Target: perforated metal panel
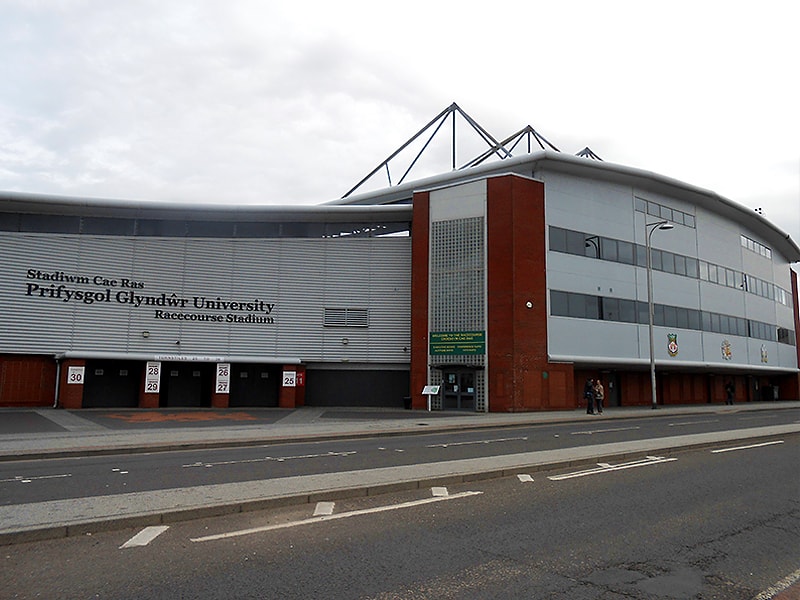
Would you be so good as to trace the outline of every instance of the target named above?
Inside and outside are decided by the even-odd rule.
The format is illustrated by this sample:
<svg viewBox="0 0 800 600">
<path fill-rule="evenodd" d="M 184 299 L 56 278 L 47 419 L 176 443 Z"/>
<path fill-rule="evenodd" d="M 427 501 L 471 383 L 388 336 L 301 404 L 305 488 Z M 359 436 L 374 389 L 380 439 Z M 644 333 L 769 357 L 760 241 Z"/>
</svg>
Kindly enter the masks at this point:
<svg viewBox="0 0 800 600">
<path fill-rule="evenodd" d="M 485 331 L 485 228 L 483 216 L 435 222 L 431 225 L 431 257 L 430 276 L 431 304 L 429 325 L 432 332 Z M 451 356 L 437 356 L 437 362 L 443 364 L 462 364 L 484 366 L 484 355 L 455 355 Z"/>
</svg>

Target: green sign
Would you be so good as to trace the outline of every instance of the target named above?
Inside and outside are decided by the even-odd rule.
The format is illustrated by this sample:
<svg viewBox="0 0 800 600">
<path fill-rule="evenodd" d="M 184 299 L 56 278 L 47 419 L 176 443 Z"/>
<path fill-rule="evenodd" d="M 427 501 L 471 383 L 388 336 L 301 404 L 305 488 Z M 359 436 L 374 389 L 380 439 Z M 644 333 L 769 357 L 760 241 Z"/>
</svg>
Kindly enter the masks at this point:
<svg viewBox="0 0 800 600">
<path fill-rule="evenodd" d="M 470 331 L 466 332 L 430 332 L 430 355 L 478 355 L 485 354 L 486 349 L 485 336 L 485 331 Z"/>
</svg>

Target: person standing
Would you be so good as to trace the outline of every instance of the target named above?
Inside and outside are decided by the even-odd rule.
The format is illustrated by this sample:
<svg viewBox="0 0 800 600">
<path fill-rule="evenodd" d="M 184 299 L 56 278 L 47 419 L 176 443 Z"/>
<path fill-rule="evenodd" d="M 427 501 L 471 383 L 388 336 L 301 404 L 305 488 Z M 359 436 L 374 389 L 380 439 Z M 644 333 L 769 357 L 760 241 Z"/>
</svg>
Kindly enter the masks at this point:
<svg viewBox="0 0 800 600">
<path fill-rule="evenodd" d="M 735 385 L 733 380 L 729 380 L 725 387 L 726 395 L 726 405 L 733 405 L 734 401 L 735 389 Z"/>
<path fill-rule="evenodd" d="M 590 378 L 586 380 L 583 394 L 585 399 L 587 403 L 587 414 L 594 414 L 594 400 L 595 396 L 594 389 L 594 381 Z"/>
<path fill-rule="evenodd" d="M 603 412 L 604 388 L 600 379 L 595 381 L 594 390 L 594 395 L 596 407 L 598 414 L 602 414 Z"/>
</svg>

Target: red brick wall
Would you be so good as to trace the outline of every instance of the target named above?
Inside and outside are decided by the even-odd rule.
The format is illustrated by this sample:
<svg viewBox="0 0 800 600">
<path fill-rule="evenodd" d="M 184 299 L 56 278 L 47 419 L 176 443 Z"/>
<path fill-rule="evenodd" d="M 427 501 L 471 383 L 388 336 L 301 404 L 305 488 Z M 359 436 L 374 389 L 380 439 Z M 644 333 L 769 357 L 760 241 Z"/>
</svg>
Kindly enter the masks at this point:
<svg viewBox="0 0 800 600">
<path fill-rule="evenodd" d="M 798 298 L 798 293 L 799 289 L 797 272 L 791 269 L 791 282 L 793 303 L 795 342 L 795 346 L 797 358 L 797 366 L 800 367 L 800 298 Z M 780 387 L 781 398 L 786 399 L 800 400 L 800 372 L 792 376 L 786 377 Z"/>
<path fill-rule="evenodd" d="M 427 409 L 427 398 L 421 394 L 423 387 L 429 383 L 427 379 L 428 341 L 428 297 L 430 194 L 426 192 L 414 194 L 413 202 L 412 233 L 411 309 L 411 345 L 410 390 L 413 409 Z"/>
<path fill-rule="evenodd" d="M 488 295 L 487 336 L 488 395 L 492 412 L 506 412 L 575 407 L 572 364 L 549 364 L 547 354 L 547 306 L 544 183 L 510 175 L 487 179 L 487 291 Z"/>
<path fill-rule="evenodd" d="M 81 359 L 70 359 L 62 361 L 59 390 L 59 406 L 66 409 L 78 409 L 82 407 L 84 384 L 72 384 L 68 383 L 69 367 L 74 366 L 81 366 L 85 367 L 85 360 Z"/>
</svg>

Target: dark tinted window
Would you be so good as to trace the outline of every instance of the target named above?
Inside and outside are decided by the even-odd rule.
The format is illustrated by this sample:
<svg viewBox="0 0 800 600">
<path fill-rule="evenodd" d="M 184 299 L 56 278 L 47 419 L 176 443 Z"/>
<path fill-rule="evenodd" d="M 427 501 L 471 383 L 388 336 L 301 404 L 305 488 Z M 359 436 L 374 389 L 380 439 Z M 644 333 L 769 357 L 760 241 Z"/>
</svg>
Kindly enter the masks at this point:
<svg viewBox="0 0 800 600">
<path fill-rule="evenodd" d="M 171 237 L 185 237 L 187 228 L 185 221 L 169 220 L 159 220 L 141 219 L 137 221 L 137 235 L 144 236 Z"/>
<path fill-rule="evenodd" d="M 80 232 L 80 218 L 72 216 L 50 215 L 20 214 L 19 231 L 25 232 L 48 233 L 72 233 L 76 234 Z"/>
<path fill-rule="evenodd" d="M 126 235 L 130 236 L 134 234 L 135 222 L 133 219 L 125 219 L 94 217 L 84 217 L 82 220 L 82 233 L 86 234 L 109 235 Z"/>
<path fill-rule="evenodd" d="M 209 221 L 187 221 L 187 237 L 204 237 L 227 238 L 232 237 L 234 232 L 234 224 L 230 222 L 218 221 L 219 222 Z"/>
</svg>

